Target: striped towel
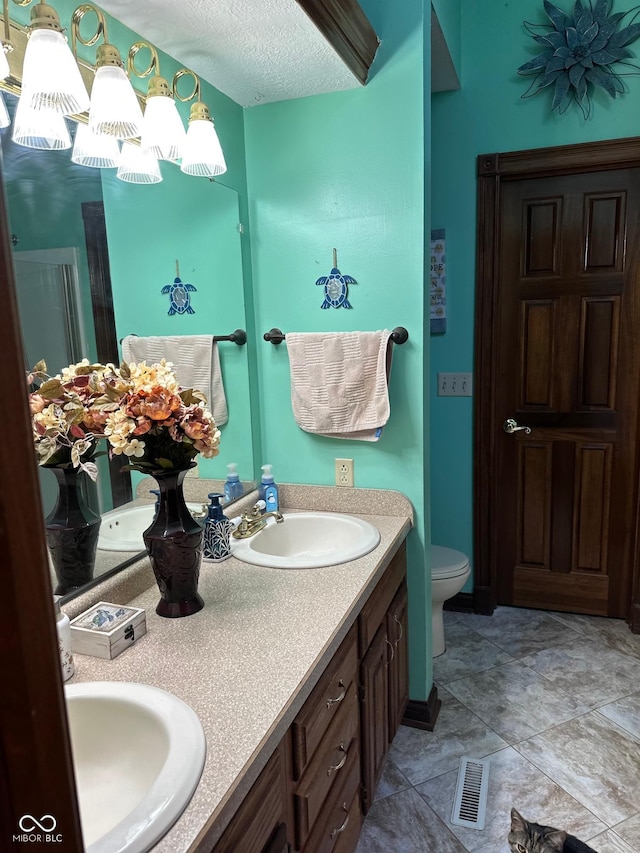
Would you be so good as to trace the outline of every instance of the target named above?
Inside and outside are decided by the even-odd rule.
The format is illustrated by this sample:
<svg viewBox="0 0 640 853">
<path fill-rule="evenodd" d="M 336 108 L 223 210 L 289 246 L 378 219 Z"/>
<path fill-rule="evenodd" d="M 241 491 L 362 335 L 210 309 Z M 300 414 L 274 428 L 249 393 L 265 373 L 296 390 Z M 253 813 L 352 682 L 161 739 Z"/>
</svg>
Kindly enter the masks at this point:
<svg viewBox="0 0 640 853">
<path fill-rule="evenodd" d="M 228 410 L 223 384 L 217 345 L 212 335 L 170 336 L 140 337 L 131 335 L 124 338 L 122 342 L 123 359 L 127 362 L 154 364 L 164 358 L 173 364 L 178 382 L 183 389 L 192 388 L 199 391 L 204 395 L 217 426 L 224 424 L 228 421 Z"/>
<path fill-rule="evenodd" d="M 302 333 L 287 333 L 286 341 L 290 364 L 292 410 L 297 423 L 305 431 L 334 438 L 377 441 L 390 415 L 388 387 L 392 348 L 389 330 L 372 332 Z"/>
</svg>

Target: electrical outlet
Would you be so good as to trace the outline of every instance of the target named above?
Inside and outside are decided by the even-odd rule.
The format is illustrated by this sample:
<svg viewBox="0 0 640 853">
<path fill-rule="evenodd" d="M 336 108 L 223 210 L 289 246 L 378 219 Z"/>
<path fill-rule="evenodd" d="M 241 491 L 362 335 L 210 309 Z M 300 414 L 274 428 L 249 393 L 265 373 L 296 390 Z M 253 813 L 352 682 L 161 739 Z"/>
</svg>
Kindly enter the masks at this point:
<svg viewBox="0 0 640 853">
<path fill-rule="evenodd" d="M 446 373 L 442 372 L 437 374 L 437 392 L 438 396 L 472 396 L 472 373 Z"/>
<path fill-rule="evenodd" d="M 354 459 L 336 458 L 335 461 L 335 482 L 336 486 L 345 487 L 354 487 Z"/>
<path fill-rule="evenodd" d="M 188 471 L 186 475 L 187 478 L 199 478 L 199 470 L 198 463 L 196 463 L 195 467 L 188 470 Z"/>
</svg>

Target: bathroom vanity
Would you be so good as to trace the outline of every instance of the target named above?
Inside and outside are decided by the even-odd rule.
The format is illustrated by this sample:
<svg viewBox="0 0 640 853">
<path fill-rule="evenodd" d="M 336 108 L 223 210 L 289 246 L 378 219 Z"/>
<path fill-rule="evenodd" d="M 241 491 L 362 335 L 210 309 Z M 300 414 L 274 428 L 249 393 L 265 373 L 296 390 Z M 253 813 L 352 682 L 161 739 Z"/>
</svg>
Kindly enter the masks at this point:
<svg viewBox="0 0 640 853">
<path fill-rule="evenodd" d="M 182 816 L 153 849 L 158 853 L 189 851 L 224 853 L 313 853 L 355 850 L 363 819 L 373 799 L 388 748 L 408 702 L 406 538 L 412 523 L 411 503 L 399 493 L 374 490 L 281 486 L 281 504 L 288 510 L 329 510 L 362 516 L 380 530 L 380 544 L 365 557 L 332 567 L 303 570 L 270 569 L 243 563 L 233 557 L 219 564 L 203 564 L 199 589 L 205 601 L 204 611 L 183 619 L 160 619 L 154 611 L 158 593 L 154 583 L 132 599 L 116 601 L 146 608 L 148 634 L 112 662 L 77 655 L 75 681 L 138 681 L 166 689 L 186 701 L 197 712 L 207 736 L 207 757 L 200 783 Z M 111 598 L 126 598 L 126 586 L 111 591 Z M 151 573 L 143 563 L 138 571 Z"/>
</svg>

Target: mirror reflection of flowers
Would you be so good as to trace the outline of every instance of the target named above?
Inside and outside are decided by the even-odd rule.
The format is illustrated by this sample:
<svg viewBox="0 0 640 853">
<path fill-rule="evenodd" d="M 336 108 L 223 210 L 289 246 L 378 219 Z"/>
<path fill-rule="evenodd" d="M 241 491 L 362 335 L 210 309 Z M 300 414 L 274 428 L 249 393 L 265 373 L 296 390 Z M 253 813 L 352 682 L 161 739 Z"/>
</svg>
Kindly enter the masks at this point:
<svg viewBox="0 0 640 853">
<path fill-rule="evenodd" d="M 99 472 L 94 462 L 97 440 L 103 437 L 108 412 L 104 407 L 109 405 L 120 381 L 117 370 L 113 365 L 91 364 L 87 359 L 63 369 L 60 374 L 49 377 L 45 361 L 39 361 L 27 376 L 27 385 L 35 389 L 29 395 L 29 400 L 34 441 L 39 465 L 46 467 L 63 466 L 81 469 L 94 481 Z"/>
<path fill-rule="evenodd" d="M 188 467 L 199 453 L 206 458 L 217 456 L 220 434 L 212 415 L 206 407 L 204 396 L 197 390 L 180 388 L 171 364 L 164 360 L 151 366 L 144 363 L 124 363 L 118 368 L 121 380 L 118 390 L 121 394 L 115 407 L 107 415 L 104 430 L 113 454 L 128 457 L 130 466 L 150 473 L 154 470 L 179 470 Z"/>
</svg>

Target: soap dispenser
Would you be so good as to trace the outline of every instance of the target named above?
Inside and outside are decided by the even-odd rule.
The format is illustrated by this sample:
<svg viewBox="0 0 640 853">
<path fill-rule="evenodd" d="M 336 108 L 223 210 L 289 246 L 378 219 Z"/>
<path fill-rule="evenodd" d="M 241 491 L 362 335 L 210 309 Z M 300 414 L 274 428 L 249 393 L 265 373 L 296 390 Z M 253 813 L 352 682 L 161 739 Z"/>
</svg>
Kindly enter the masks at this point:
<svg viewBox="0 0 640 853">
<path fill-rule="evenodd" d="M 224 495 L 226 502 L 228 502 L 242 496 L 243 492 L 243 487 L 236 469 L 237 469 L 237 463 L 229 463 L 227 466 L 227 478 L 224 487 Z"/>
<path fill-rule="evenodd" d="M 210 503 L 204 529 L 203 546 L 203 557 L 208 560 L 219 562 L 224 560 L 231 556 L 230 535 L 234 525 L 223 513 L 219 500 L 225 496 L 220 493 L 210 493 L 208 496 Z"/>
<path fill-rule="evenodd" d="M 60 604 L 60 596 L 54 595 L 54 607 L 60 659 L 63 681 L 67 680 L 74 674 L 75 668 L 71 647 L 71 633 L 69 617 L 61 611 Z"/>
<path fill-rule="evenodd" d="M 258 496 L 259 500 L 264 500 L 266 507 L 266 512 L 276 512 L 279 508 L 278 488 L 274 481 L 272 470 L 273 465 L 263 465 L 261 469 L 262 471 L 262 479 L 258 491 Z"/>
</svg>

